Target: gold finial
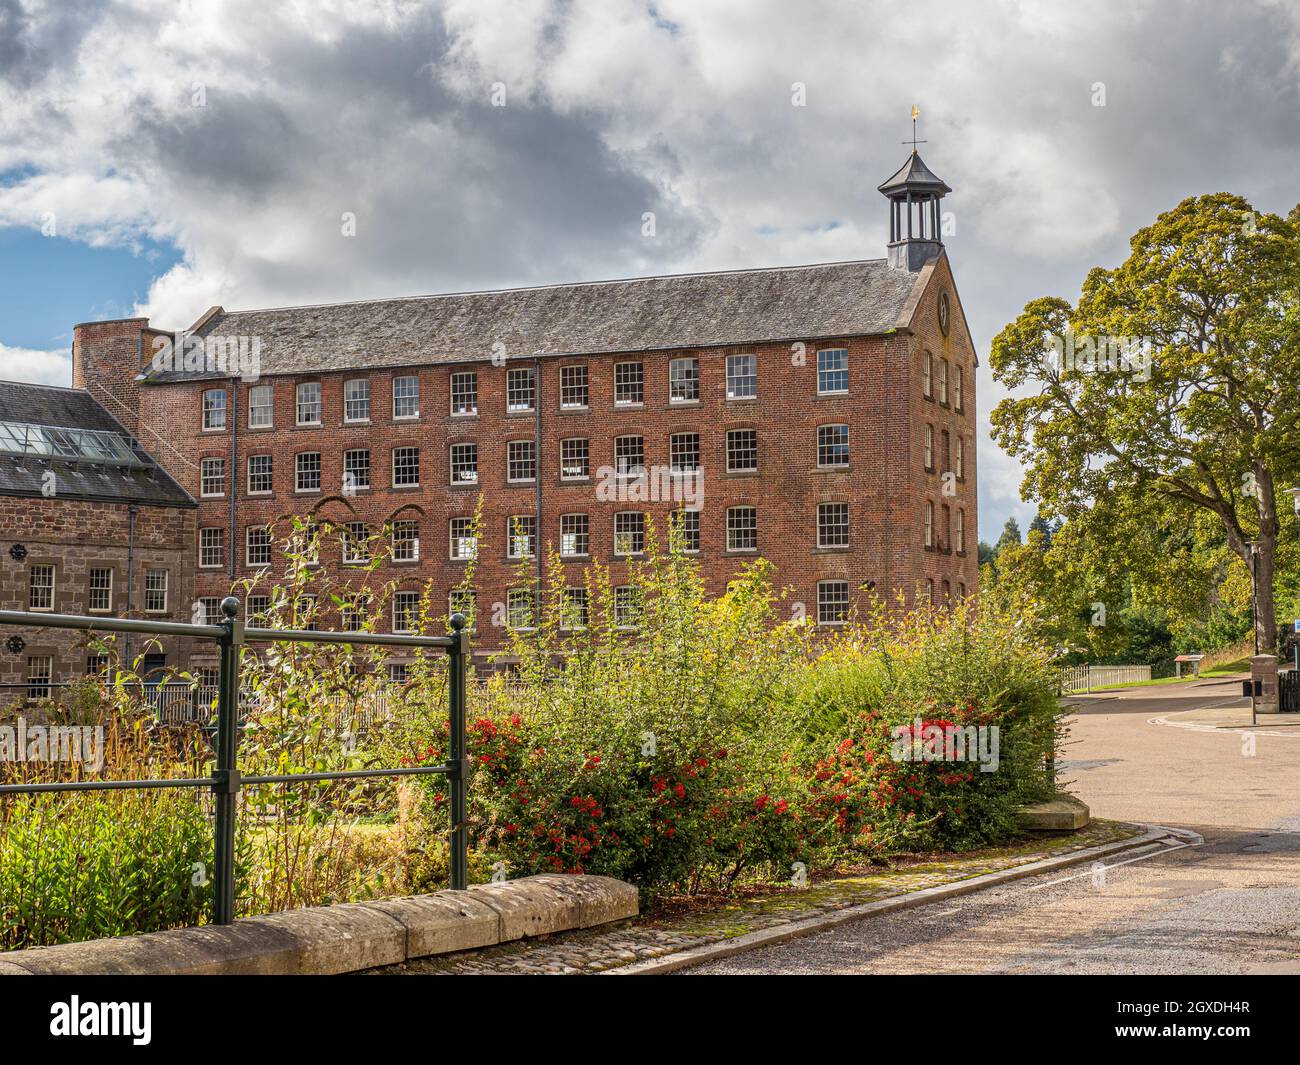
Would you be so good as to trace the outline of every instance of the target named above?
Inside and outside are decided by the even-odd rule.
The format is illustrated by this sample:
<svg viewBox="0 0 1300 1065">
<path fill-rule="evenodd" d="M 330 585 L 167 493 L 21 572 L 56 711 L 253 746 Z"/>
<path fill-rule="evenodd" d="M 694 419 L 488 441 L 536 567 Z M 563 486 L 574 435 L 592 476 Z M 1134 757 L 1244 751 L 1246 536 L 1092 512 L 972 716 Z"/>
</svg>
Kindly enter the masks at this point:
<svg viewBox="0 0 1300 1065">
<path fill-rule="evenodd" d="M 913 136 L 911 140 L 902 142 L 904 144 L 911 144 L 914 154 L 916 150 L 916 146 L 920 143 L 926 143 L 926 140 L 917 140 L 917 121 L 919 117 L 920 111 L 918 106 L 913 105 L 911 109 L 911 118 L 913 126 Z"/>
</svg>

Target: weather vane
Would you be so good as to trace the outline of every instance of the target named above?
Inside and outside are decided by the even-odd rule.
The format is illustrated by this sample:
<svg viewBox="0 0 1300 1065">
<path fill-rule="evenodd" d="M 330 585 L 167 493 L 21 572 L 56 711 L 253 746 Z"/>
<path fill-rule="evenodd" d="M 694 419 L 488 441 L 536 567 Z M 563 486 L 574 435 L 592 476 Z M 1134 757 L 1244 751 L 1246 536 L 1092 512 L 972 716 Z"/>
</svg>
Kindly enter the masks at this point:
<svg viewBox="0 0 1300 1065">
<path fill-rule="evenodd" d="M 928 143 L 924 140 L 918 140 L 916 136 L 917 130 L 917 122 L 920 112 L 918 106 L 913 105 L 911 112 L 911 118 L 913 126 L 913 136 L 911 140 L 902 142 L 904 144 L 911 144 L 914 154 L 916 150 L 916 146 L 920 143 Z"/>
</svg>

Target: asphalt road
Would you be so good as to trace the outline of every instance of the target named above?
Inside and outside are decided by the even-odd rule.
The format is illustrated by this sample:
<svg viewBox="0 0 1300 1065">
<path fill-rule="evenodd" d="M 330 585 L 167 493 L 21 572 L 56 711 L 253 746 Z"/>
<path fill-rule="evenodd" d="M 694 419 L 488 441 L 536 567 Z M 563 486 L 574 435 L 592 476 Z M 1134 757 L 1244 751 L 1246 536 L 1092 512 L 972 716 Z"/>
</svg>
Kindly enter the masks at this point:
<svg viewBox="0 0 1300 1065">
<path fill-rule="evenodd" d="M 1205 681 L 1186 686 L 1141 688 L 1078 698 L 1061 779 L 1102 818 L 1148 822 L 1191 830 L 1203 837 L 1203 845 L 1164 845 L 1149 853 L 1120 854 L 1105 869 L 1077 866 L 962 897 L 862 921 L 692 969 L 690 974 L 981 973 L 1300 973 L 1300 728 L 1253 732 L 1193 730 L 1152 723 L 1152 719 L 1197 707 L 1239 704 L 1238 681 Z"/>
</svg>

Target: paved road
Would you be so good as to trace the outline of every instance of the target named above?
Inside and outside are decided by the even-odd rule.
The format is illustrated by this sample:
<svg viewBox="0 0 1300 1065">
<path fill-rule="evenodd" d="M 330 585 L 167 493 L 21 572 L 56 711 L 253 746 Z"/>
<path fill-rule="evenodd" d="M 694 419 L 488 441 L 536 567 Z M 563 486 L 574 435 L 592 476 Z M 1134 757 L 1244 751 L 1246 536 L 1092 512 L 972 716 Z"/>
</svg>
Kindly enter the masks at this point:
<svg viewBox="0 0 1300 1065">
<path fill-rule="evenodd" d="M 1097 874 L 1082 866 L 863 922 L 692 969 L 691 973 L 1300 973 L 1300 728 L 1253 734 L 1184 729 L 1151 723 L 1151 719 L 1212 704 L 1236 705 L 1241 686 L 1235 681 L 1202 681 L 1187 686 L 1142 688 L 1078 698 L 1062 779 L 1103 818 L 1152 822 L 1192 830 L 1204 837 L 1204 845 L 1171 847 Z"/>
</svg>

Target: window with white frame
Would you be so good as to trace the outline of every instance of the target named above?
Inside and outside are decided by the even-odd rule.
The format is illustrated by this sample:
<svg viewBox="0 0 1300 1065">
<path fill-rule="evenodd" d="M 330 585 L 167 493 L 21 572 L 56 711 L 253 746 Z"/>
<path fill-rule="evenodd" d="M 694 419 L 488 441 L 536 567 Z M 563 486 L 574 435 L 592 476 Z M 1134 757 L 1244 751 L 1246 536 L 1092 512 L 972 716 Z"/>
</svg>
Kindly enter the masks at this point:
<svg viewBox="0 0 1300 1065">
<path fill-rule="evenodd" d="M 964 374 L 962 366 L 955 366 L 953 369 L 953 406 L 956 411 L 961 412 L 964 410 L 963 388 L 964 382 Z"/>
<path fill-rule="evenodd" d="M 507 411 L 511 413 L 519 413 L 533 411 L 535 402 L 535 377 L 532 367 L 507 370 Z"/>
<path fill-rule="evenodd" d="M 536 476 L 535 442 L 530 440 L 508 442 L 507 459 L 507 479 L 511 482 L 522 482 L 533 481 Z"/>
<path fill-rule="evenodd" d="M 589 555 L 589 515 L 584 514 L 561 514 L 560 525 L 560 554 L 565 557 L 583 557 Z"/>
<path fill-rule="evenodd" d="M 923 432 L 923 453 L 924 469 L 931 472 L 934 468 L 934 433 L 932 424 L 926 422 Z"/>
<path fill-rule="evenodd" d="M 220 608 L 221 598 L 213 596 L 211 597 L 200 597 L 198 601 L 199 607 L 198 614 L 202 624 L 211 625 L 222 624 L 223 616 Z"/>
<path fill-rule="evenodd" d="M 954 472 L 958 480 L 964 480 L 964 439 L 959 433 L 955 438 Z"/>
<path fill-rule="evenodd" d="M 560 390 L 560 404 L 562 409 L 583 409 L 589 406 L 589 390 L 588 367 L 584 365 L 570 365 L 561 367 Z"/>
<path fill-rule="evenodd" d="M 168 606 L 168 591 L 169 575 L 166 569 L 147 569 L 145 573 L 144 588 L 144 611 L 149 614 L 159 614 L 166 613 Z"/>
<path fill-rule="evenodd" d="M 949 400 L 948 391 L 948 375 L 949 365 L 947 360 L 941 358 L 938 363 L 937 390 L 938 402 L 943 405 L 947 404 Z"/>
<path fill-rule="evenodd" d="M 370 412 L 371 395 L 370 390 L 370 381 L 366 379 L 352 379 L 344 382 L 344 421 L 348 423 L 369 422 L 371 417 Z"/>
<path fill-rule="evenodd" d="M 200 496 L 207 498 L 224 496 L 226 488 L 225 459 L 220 457 L 209 457 L 201 459 L 200 467 Z"/>
<path fill-rule="evenodd" d="M 477 445 L 473 442 L 463 442 L 450 445 L 450 465 L 451 481 L 452 485 L 469 484 L 476 484 L 478 480 L 477 461 Z"/>
<path fill-rule="evenodd" d="M 614 401 L 617 406 L 638 405 L 644 403 L 644 371 L 642 362 L 625 362 L 615 364 L 615 380 Z"/>
<path fill-rule="evenodd" d="M 512 588 L 507 591 L 507 622 L 509 627 L 516 630 L 526 630 L 534 627 L 536 611 L 536 597 L 531 589 L 521 588 Z"/>
<path fill-rule="evenodd" d="M 449 522 L 449 546 L 450 558 L 458 560 L 471 560 L 477 558 L 478 548 L 478 540 L 474 526 L 474 517 L 452 517 Z"/>
<path fill-rule="evenodd" d="M 726 395 L 729 400 L 757 398 L 757 357 L 753 354 L 727 355 L 726 362 Z"/>
<path fill-rule="evenodd" d="M 698 401 L 700 380 L 698 357 L 684 357 L 671 360 L 669 366 L 670 403 L 693 403 Z"/>
<path fill-rule="evenodd" d="M 357 594 L 345 598 L 340 605 L 340 627 L 342 631 L 351 632 L 361 631 L 364 626 L 367 612 L 367 597 L 362 594 Z"/>
<path fill-rule="evenodd" d="M 248 428 L 253 429 L 271 428 L 273 424 L 273 386 L 269 384 L 262 384 L 251 387 L 249 391 Z"/>
<path fill-rule="evenodd" d="M 818 350 L 817 354 L 818 394 L 822 395 L 847 393 L 849 386 L 848 361 L 848 350 L 843 348 Z"/>
<path fill-rule="evenodd" d="M 641 512 L 620 512 L 615 515 L 614 553 L 618 556 L 626 556 L 644 553 L 645 533 L 645 514 Z"/>
<path fill-rule="evenodd" d="M 822 468 L 844 467 L 849 465 L 849 426 L 845 424 L 831 424 L 818 427 L 818 442 L 817 465 Z"/>
<path fill-rule="evenodd" d="M 393 487 L 414 487 L 420 485 L 420 447 L 405 446 L 392 449 L 392 481 Z"/>
<path fill-rule="evenodd" d="M 297 384 L 296 395 L 296 421 L 298 425 L 317 425 L 321 423 L 321 384 L 317 382 L 305 382 Z"/>
<path fill-rule="evenodd" d="M 695 432 L 671 434 L 670 439 L 670 464 L 672 473 L 694 473 L 700 468 L 700 436 Z"/>
<path fill-rule="evenodd" d="M 272 559 L 272 540 L 270 528 L 265 525 L 253 525 L 246 528 L 246 564 L 250 567 L 261 567 L 270 566 Z"/>
<path fill-rule="evenodd" d="M 54 607 L 55 591 L 55 565 L 31 565 L 29 575 L 29 599 L 28 610 L 33 611 L 52 611 Z"/>
<path fill-rule="evenodd" d="M 585 438 L 569 438 L 561 441 L 561 480 L 580 480 L 590 477 L 589 454 L 589 441 Z"/>
<path fill-rule="evenodd" d="M 928 350 L 922 353 L 921 362 L 922 391 L 925 399 L 933 399 L 933 356 Z"/>
<path fill-rule="evenodd" d="M 923 511 L 923 546 L 931 549 L 934 545 L 934 507 L 932 501 L 925 501 Z"/>
<path fill-rule="evenodd" d="M 615 439 L 615 469 L 618 477 L 638 477 L 644 472 L 644 438 L 638 435 L 620 436 Z"/>
<path fill-rule="evenodd" d="M 210 527 L 199 530 L 199 548 L 198 563 L 201 568 L 218 568 L 224 564 L 224 541 L 225 529 L 220 527 Z"/>
<path fill-rule="evenodd" d="M 839 548 L 849 546 L 849 504 L 845 502 L 818 503 L 817 512 L 817 532 L 819 548 Z"/>
<path fill-rule="evenodd" d="M 86 674 L 90 677 L 104 679 L 108 677 L 110 669 L 110 657 L 105 654 L 92 654 L 87 656 L 86 665 Z"/>
<path fill-rule="evenodd" d="M 250 621 L 265 621 L 271 605 L 270 595 L 260 594 L 249 594 L 246 600 L 246 615 Z"/>
<path fill-rule="evenodd" d="M 512 515 L 507 522 L 507 556 L 512 559 L 534 558 L 536 543 L 536 518 L 532 515 Z"/>
<path fill-rule="evenodd" d="M 253 455 L 248 458 L 247 464 L 248 478 L 248 491 L 250 495 L 261 495 L 273 493 L 273 459 L 271 455 Z"/>
<path fill-rule="evenodd" d="M 400 520 L 392 523 L 392 560 L 396 562 L 415 562 L 419 560 L 420 550 L 419 522 L 412 520 Z"/>
<path fill-rule="evenodd" d="M 371 531 L 365 522 L 349 522 L 344 524 L 342 531 L 342 560 L 344 564 L 361 565 L 371 562 Z"/>
<path fill-rule="evenodd" d="M 956 512 L 953 545 L 955 551 L 960 554 L 965 552 L 964 509 L 958 508 Z"/>
<path fill-rule="evenodd" d="M 673 516 L 674 524 L 674 530 L 679 537 L 682 551 L 693 553 L 700 551 L 701 535 L 701 514 L 699 510 L 684 508 L 675 512 Z"/>
<path fill-rule="evenodd" d="M 727 509 L 727 550 L 734 552 L 751 552 L 757 550 L 757 512 L 754 506 L 736 506 Z"/>
<path fill-rule="evenodd" d="M 420 596 L 417 591 L 395 591 L 392 598 L 392 631 L 396 634 L 406 634 L 413 633 L 418 629 Z"/>
<path fill-rule="evenodd" d="M 49 699 L 52 695 L 52 684 L 53 662 L 52 656 L 46 655 L 28 656 L 27 685 L 27 699 Z"/>
<path fill-rule="evenodd" d="M 223 389 L 212 389 L 203 391 L 202 398 L 202 427 L 204 431 L 217 431 L 226 429 L 227 421 L 227 392 Z"/>
<path fill-rule="evenodd" d="M 391 685 L 398 686 L 405 685 L 410 680 L 410 664 L 402 662 L 389 662 L 387 667 L 388 675 L 388 680 Z"/>
<path fill-rule="evenodd" d="M 369 449 L 349 449 L 344 452 L 343 459 L 343 489 L 345 494 L 355 491 L 371 489 L 371 457 Z"/>
<path fill-rule="evenodd" d="M 113 572 L 111 568 L 93 568 L 89 570 L 87 604 L 88 611 L 92 613 L 109 613 L 112 609 L 113 583 Z"/>
<path fill-rule="evenodd" d="M 295 491 L 302 493 L 319 492 L 321 488 L 321 454 L 316 452 L 298 453 L 295 458 L 295 470 L 296 474 Z"/>
<path fill-rule="evenodd" d="M 448 617 L 458 613 L 471 620 L 475 612 L 476 598 L 475 590 L 471 588 L 452 588 L 448 596 Z"/>
<path fill-rule="evenodd" d="M 727 431 L 727 472 L 755 472 L 758 468 L 757 430 L 753 429 L 733 429 Z"/>
<path fill-rule="evenodd" d="M 477 373 L 473 371 L 452 373 L 450 385 L 450 411 L 453 416 L 477 415 Z"/>
<path fill-rule="evenodd" d="M 586 628 L 589 622 L 589 609 L 588 592 L 585 587 L 571 587 L 563 589 L 560 610 L 560 628 L 567 630 L 578 630 Z"/>
<path fill-rule="evenodd" d="M 420 414 L 419 391 L 419 380 L 417 375 L 405 375 L 394 377 L 392 394 L 393 416 L 394 420 L 413 419 L 418 418 Z"/>
<path fill-rule="evenodd" d="M 850 590 L 848 581 L 838 580 L 828 580 L 817 583 L 817 620 L 820 625 L 842 625 L 848 620 L 850 602 Z"/>
<path fill-rule="evenodd" d="M 641 612 L 640 597 L 637 590 L 633 585 L 616 586 L 613 590 L 613 609 L 615 626 L 621 628 L 636 628 Z"/>
</svg>

